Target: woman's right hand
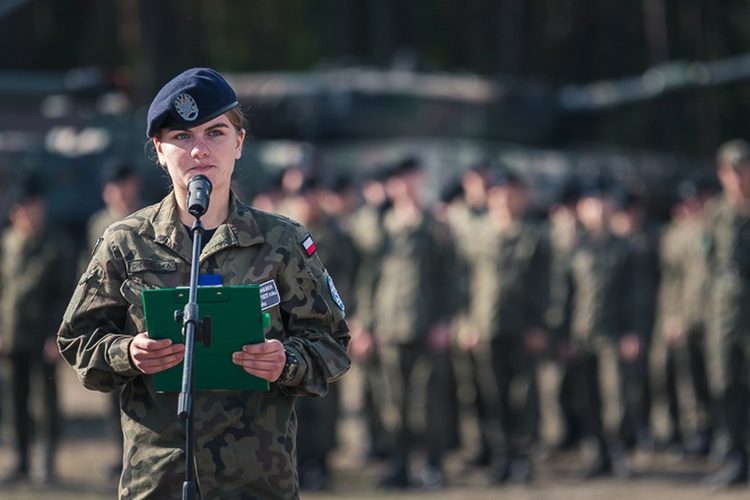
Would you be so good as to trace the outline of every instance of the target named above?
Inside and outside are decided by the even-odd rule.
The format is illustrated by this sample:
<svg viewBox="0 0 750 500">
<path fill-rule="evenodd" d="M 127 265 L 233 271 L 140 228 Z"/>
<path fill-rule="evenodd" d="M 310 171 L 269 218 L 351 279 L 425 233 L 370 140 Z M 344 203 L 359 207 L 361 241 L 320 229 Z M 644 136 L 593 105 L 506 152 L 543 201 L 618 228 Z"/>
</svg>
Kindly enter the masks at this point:
<svg viewBox="0 0 750 500">
<path fill-rule="evenodd" d="M 171 339 L 161 339 L 157 340 L 149 338 L 147 332 L 141 332 L 134 337 L 129 347 L 129 354 L 134 366 L 140 371 L 145 374 L 151 374 L 163 371 L 175 366 L 183 360 L 185 347 L 184 344 L 173 344 Z"/>
</svg>

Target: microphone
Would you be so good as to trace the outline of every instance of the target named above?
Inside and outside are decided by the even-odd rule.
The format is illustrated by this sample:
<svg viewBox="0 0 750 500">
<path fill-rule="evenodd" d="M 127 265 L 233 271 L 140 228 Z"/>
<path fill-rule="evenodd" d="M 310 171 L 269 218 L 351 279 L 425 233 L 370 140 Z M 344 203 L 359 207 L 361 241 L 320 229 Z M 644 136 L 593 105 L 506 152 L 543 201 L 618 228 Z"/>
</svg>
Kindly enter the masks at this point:
<svg viewBox="0 0 750 500">
<path fill-rule="evenodd" d="M 189 213 L 198 219 L 207 212 L 210 200 L 210 194 L 212 190 L 212 185 L 209 179 L 204 175 L 197 175 L 189 179 L 187 193 L 187 208 Z"/>
</svg>

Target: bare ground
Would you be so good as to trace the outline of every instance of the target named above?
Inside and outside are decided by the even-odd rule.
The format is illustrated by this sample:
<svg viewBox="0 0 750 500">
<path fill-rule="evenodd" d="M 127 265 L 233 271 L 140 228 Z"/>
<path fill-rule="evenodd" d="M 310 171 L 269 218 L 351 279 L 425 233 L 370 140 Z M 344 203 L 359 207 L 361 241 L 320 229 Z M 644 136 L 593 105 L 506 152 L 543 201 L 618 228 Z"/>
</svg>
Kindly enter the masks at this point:
<svg viewBox="0 0 750 500">
<path fill-rule="evenodd" d="M 709 460 L 684 459 L 665 453 L 633 456 L 631 462 L 633 474 L 631 478 L 615 478 L 587 481 L 576 479 L 581 467 L 580 454 L 568 453 L 536 461 L 537 478 L 531 486 L 516 485 L 488 486 L 482 470 L 464 470 L 462 463 L 468 451 L 455 452 L 448 460 L 445 487 L 439 490 L 382 491 L 373 486 L 383 468 L 382 464 L 363 463 L 359 458 L 362 453 L 361 426 L 355 412 L 348 411 L 343 419 L 341 429 L 341 445 L 333 457 L 334 475 L 331 489 L 324 492 L 303 492 L 303 499 L 381 499 L 480 500 L 502 498 L 513 500 L 551 500 L 574 499 L 579 500 L 672 499 L 687 500 L 712 499 L 724 500 L 747 499 L 750 491 L 746 488 L 711 492 L 700 480 L 717 465 Z M 83 390 L 69 368 L 61 367 L 62 406 L 66 417 L 64 438 L 58 458 L 59 481 L 51 487 L 30 483 L 11 486 L 0 486 L 0 499 L 27 500 L 46 499 L 95 500 L 116 498 L 116 480 L 110 476 L 110 467 L 116 459 L 117 449 L 107 431 L 105 396 Z M 11 453 L 7 445 L 0 445 L 0 475 L 11 467 Z"/>
</svg>

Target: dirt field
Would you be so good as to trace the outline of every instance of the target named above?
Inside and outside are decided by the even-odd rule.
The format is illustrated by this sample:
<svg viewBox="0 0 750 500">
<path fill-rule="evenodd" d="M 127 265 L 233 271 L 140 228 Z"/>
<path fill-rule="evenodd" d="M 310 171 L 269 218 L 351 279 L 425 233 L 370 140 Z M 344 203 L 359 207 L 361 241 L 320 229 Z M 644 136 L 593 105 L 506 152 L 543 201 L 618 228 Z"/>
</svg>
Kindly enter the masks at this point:
<svg viewBox="0 0 750 500">
<path fill-rule="evenodd" d="M 584 482 L 575 478 L 581 467 L 578 454 L 573 453 L 537 461 L 537 479 L 533 485 L 488 486 L 481 471 L 464 471 L 462 465 L 466 453 L 456 453 L 447 461 L 447 485 L 439 491 L 415 490 L 395 492 L 377 490 L 372 486 L 382 470 L 382 465 L 365 465 L 358 459 L 361 455 L 360 425 L 354 413 L 343 418 L 342 426 L 342 445 L 334 457 L 335 474 L 332 489 L 323 493 L 303 492 L 303 499 L 381 499 L 480 500 L 502 498 L 513 500 L 554 500 L 571 499 L 582 500 L 669 499 L 690 500 L 709 499 L 728 500 L 749 498 L 750 488 L 711 492 L 700 480 L 715 464 L 698 460 L 684 460 L 662 453 L 632 458 L 633 477 L 627 479 L 617 478 Z M 116 483 L 109 476 L 109 468 L 116 458 L 116 448 L 108 437 L 105 416 L 106 400 L 104 396 L 86 391 L 79 386 L 70 369 L 61 366 L 63 412 L 66 416 L 65 436 L 58 459 L 60 482 L 52 487 L 29 484 L 0 488 L 0 499 L 25 500 L 47 499 L 74 500 L 99 500 L 116 498 Z M 6 444 L 0 447 L 0 475 L 10 467 L 10 454 Z"/>
</svg>

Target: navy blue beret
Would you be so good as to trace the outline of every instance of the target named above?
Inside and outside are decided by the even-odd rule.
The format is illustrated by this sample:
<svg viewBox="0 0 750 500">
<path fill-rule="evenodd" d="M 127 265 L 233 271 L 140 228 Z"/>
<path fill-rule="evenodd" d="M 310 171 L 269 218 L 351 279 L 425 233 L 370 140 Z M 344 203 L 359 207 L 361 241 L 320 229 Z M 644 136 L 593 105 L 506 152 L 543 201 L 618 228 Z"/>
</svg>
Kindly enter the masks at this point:
<svg viewBox="0 0 750 500">
<path fill-rule="evenodd" d="M 148 137 L 154 137 L 160 128 L 191 128 L 205 123 L 239 105 L 235 92 L 223 77 L 217 71 L 207 68 L 192 68 L 175 77 L 162 88 L 152 101 L 148 111 L 146 133 Z"/>
</svg>

